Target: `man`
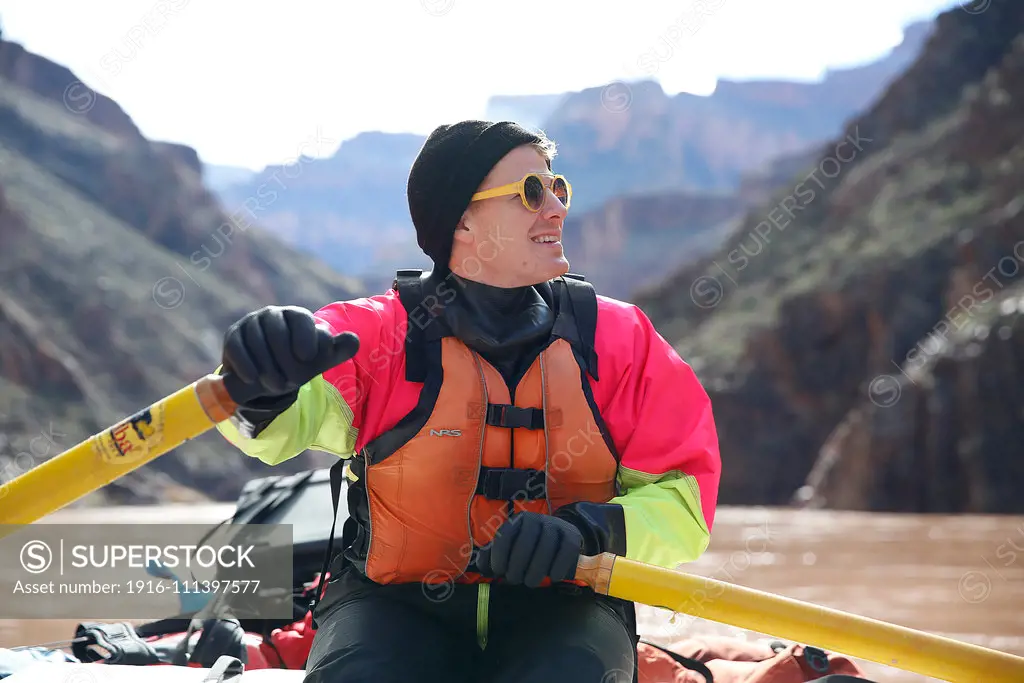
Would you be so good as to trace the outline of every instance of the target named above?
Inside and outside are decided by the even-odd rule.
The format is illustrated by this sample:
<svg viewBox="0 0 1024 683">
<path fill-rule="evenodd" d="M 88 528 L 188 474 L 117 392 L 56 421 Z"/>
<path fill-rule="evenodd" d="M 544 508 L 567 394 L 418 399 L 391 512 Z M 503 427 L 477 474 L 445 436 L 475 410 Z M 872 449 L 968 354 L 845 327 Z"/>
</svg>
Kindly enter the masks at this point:
<svg viewBox="0 0 1024 683">
<path fill-rule="evenodd" d="M 261 395 L 218 429 L 242 451 L 273 466 L 310 448 L 335 453 L 350 467 L 343 549 L 332 565 L 327 590 L 315 613 L 318 630 L 307 665 L 306 681 L 545 681 L 603 683 L 633 680 L 636 664 L 636 620 L 633 604 L 598 595 L 573 580 L 579 556 L 608 552 L 669 568 L 695 559 L 707 548 L 716 506 L 721 461 L 709 398 L 692 372 L 634 305 L 595 295 L 589 284 L 570 276 L 560 240 L 572 186 L 552 173 L 553 143 L 511 122 L 465 121 L 433 130 L 412 166 L 408 182 L 409 205 L 419 244 L 435 265 L 430 274 L 400 270 L 393 289 L 382 295 L 330 304 L 316 312 L 270 306 L 245 316 L 226 333 L 223 368 Z M 310 367 L 330 367 L 331 335 L 357 334 L 359 352 L 311 380 Z"/>
</svg>

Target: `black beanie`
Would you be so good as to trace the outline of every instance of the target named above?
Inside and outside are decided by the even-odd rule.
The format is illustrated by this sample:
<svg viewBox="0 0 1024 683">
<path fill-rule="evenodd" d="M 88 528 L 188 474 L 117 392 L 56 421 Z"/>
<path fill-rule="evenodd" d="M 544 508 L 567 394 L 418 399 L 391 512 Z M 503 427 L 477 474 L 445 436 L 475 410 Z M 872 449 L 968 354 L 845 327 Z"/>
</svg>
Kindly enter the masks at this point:
<svg viewBox="0 0 1024 683">
<path fill-rule="evenodd" d="M 543 142 L 541 137 L 516 123 L 467 120 L 455 124 L 438 126 L 427 138 L 411 168 L 408 180 L 407 194 L 411 218 L 416 230 L 418 244 L 440 270 L 447 270 L 451 253 L 454 231 L 471 198 L 494 165 L 513 149 L 524 144 Z"/>
</svg>

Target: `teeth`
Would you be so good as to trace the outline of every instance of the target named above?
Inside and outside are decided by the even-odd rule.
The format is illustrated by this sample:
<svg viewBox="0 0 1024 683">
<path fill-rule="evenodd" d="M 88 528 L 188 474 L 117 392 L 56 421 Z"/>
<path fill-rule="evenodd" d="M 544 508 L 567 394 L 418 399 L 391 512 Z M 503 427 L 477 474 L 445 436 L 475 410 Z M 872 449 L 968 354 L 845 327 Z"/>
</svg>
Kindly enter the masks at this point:
<svg viewBox="0 0 1024 683">
<path fill-rule="evenodd" d="M 547 243 L 559 242 L 559 238 L 556 236 L 541 236 L 532 240 L 536 242 Z"/>
</svg>

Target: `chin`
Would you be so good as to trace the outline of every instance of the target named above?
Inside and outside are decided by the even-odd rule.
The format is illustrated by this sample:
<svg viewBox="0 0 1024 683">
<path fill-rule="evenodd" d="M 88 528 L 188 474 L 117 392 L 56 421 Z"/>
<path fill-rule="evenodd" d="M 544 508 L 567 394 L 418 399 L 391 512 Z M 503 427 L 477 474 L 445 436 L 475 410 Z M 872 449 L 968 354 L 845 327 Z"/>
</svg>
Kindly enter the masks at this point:
<svg viewBox="0 0 1024 683">
<path fill-rule="evenodd" d="M 520 282 L 520 284 L 527 285 L 533 285 L 552 280 L 568 273 L 570 269 L 569 261 L 564 256 L 542 262 L 535 263 L 533 268 L 530 269 L 530 274 L 525 276 Z"/>
<path fill-rule="evenodd" d="M 567 259 L 563 256 L 555 260 L 551 267 L 547 269 L 548 280 L 556 278 L 566 274 L 570 271 L 570 265 Z"/>
</svg>

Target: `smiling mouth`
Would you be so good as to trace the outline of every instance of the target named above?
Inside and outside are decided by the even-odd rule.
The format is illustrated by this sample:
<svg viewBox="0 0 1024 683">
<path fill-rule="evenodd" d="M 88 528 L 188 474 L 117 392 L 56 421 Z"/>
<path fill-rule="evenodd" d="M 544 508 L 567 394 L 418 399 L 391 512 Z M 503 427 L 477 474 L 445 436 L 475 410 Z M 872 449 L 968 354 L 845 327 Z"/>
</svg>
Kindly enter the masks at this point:
<svg viewBox="0 0 1024 683">
<path fill-rule="evenodd" d="M 532 238 L 533 243 L 548 244 L 556 244 L 560 242 L 560 237 L 553 235 L 543 235 L 538 237 Z"/>
</svg>

